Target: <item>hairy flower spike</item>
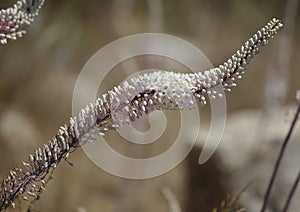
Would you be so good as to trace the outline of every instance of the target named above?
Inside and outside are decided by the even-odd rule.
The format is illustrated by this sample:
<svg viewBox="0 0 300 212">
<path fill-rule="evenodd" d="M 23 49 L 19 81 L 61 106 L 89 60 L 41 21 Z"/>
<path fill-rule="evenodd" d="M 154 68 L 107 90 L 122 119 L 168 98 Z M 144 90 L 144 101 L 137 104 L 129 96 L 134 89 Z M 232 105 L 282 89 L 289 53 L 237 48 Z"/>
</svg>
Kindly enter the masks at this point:
<svg viewBox="0 0 300 212">
<path fill-rule="evenodd" d="M 17 198 L 22 198 L 27 201 L 30 198 L 36 198 L 40 192 L 44 189 L 45 184 L 44 180 L 52 169 L 56 168 L 61 161 L 67 159 L 70 153 L 82 145 L 95 140 L 95 135 L 103 135 L 110 130 L 114 130 L 131 121 L 135 120 L 144 114 L 149 113 L 154 110 L 162 110 L 169 109 L 174 110 L 191 109 L 196 107 L 198 99 L 205 106 L 207 96 L 215 98 L 223 96 L 215 90 L 217 85 L 221 85 L 230 92 L 230 88 L 236 86 L 235 78 L 240 78 L 244 72 L 252 57 L 258 53 L 260 46 L 266 45 L 282 26 L 279 20 L 273 18 L 267 25 L 260 30 L 251 38 L 229 59 L 223 64 L 217 67 L 204 72 L 184 74 L 157 70 L 151 73 L 143 73 L 124 82 L 99 98 L 94 102 L 84 107 L 77 116 L 70 118 L 69 123 L 60 127 L 56 135 L 47 143 L 41 148 L 37 149 L 34 153 L 29 155 L 29 162 L 23 162 L 23 168 L 16 168 L 5 178 L 2 181 L 0 193 L 0 211 L 4 211 L 9 205 L 13 205 L 13 201 Z M 24 6 L 21 2 L 16 7 L 20 12 Z M 36 14 L 40 7 L 35 8 Z"/>
<path fill-rule="evenodd" d="M 8 40 L 15 40 L 19 37 L 21 37 L 27 32 L 23 29 L 26 25 L 30 25 L 34 20 L 34 17 L 38 15 L 39 11 L 44 3 L 46 1 L 44 0 L 19 0 L 19 1 L 9 8 L 0 10 L 0 44 L 5 45 L 3 44 L 7 44 Z"/>
</svg>

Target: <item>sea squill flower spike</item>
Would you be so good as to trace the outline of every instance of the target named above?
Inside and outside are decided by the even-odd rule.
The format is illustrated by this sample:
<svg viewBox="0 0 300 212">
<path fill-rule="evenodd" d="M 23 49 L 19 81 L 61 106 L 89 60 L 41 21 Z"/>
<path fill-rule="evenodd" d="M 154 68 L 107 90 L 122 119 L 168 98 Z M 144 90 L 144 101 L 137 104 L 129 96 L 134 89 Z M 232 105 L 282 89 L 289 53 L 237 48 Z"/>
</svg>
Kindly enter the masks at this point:
<svg viewBox="0 0 300 212">
<path fill-rule="evenodd" d="M 0 211 L 4 211 L 9 205 L 14 205 L 15 198 L 22 198 L 27 201 L 30 198 L 36 198 L 40 192 L 44 189 L 45 179 L 51 169 L 55 169 L 61 161 L 66 160 L 71 152 L 88 142 L 92 142 L 98 134 L 103 135 L 110 130 L 114 130 L 131 121 L 133 121 L 143 115 L 155 110 L 175 110 L 192 109 L 196 107 L 199 100 L 205 106 L 207 96 L 215 98 L 223 96 L 215 89 L 217 85 L 222 85 L 227 91 L 236 86 L 236 79 L 241 78 L 253 56 L 259 52 L 259 47 L 267 44 L 283 25 L 279 20 L 274 18 L 267 25 L 262 28 L 222 65 L 204 72 L 183 74 L 158 70 L 151 73 L 143 73 L 124 82 L 85 107 L 80 112 L 78 116 L 70 118 L 69 123 L 64 125 L 59 128 L 57 134 L 47 143 L 43 147 L 39 148 L 29 155 L 29 162 L 23 162 L 21 167 L 15 168 L 4 178 L 1 185 L 0 200 Z"/>
</svg>

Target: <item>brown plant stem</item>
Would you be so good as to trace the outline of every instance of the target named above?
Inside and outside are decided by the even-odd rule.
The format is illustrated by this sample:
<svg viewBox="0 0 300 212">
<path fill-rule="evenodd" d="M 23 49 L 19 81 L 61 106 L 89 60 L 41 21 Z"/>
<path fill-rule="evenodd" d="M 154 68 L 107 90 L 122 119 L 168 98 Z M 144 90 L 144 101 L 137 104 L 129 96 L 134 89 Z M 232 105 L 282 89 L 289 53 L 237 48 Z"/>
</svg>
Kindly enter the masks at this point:
<svg viewBox="0 0 300 212">
<path fill-rule="evenodd" d="M 292 189 L 291 189 L 285 204 L 283 208 L 282 212 L 287 212 L 290 205 L 292 199 L 294 195 L 300 180 L 300 168 L 298 174 L 298 175 L 292 187 Z"/>
<path fill-rule="evenodd" d="M 277 176 L 280 164 L 281 164 L 284 154 L 286 148 L 289 142 L 291 136 L 294 129 L 299 116 L 300 110 L 300 104 L 299 104 L 293 120 L 287 135 L 286 136 L 285 140 L 283 142 L 274 167 L 274 168 L 267 190 L 265 194 L 263 203 L 262 207 L 261 212 L 263 212 L 266 210 L 269 200 L 272 188 L 274 184 L 276 176 Z"/>
</svg>

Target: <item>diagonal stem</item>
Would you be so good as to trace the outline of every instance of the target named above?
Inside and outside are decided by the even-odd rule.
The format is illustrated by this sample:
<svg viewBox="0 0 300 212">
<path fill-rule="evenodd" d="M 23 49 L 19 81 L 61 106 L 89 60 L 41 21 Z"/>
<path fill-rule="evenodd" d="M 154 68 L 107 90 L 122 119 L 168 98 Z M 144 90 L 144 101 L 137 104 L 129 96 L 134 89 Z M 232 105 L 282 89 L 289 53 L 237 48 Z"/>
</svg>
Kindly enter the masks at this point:
<svg viewBox="0 0 300 212">
<path fill-rule="evenodd" d="M 264 198 L 263 206 L 262 207 L 261 212 L 263 212 L 266 210 L 269 200 L 272 188 L 274 184 L 275 180 L 276 177 L 278 173 L 279 167 L 282 161 L 284 153 L 291 136 L 294 129 L 299 116 L 300 110 L 300 104 L 299 104 L 293 120 L 287 135 L 283 143 L 282 144 L 279 154 L 277 158 L 271 178 L 266 192 Z"/>
<path fill-rule="evenodd" d="M 299 172 L 297 177 L 292 187 L 292 189 L 291 189 L 285 204 L 283 208 L 282 212 L 287 212 L 290 205 L 292 199 L 294 195 L 298 185 L 300 181 L 300 170 L 299 168 Z"/>
</svg>

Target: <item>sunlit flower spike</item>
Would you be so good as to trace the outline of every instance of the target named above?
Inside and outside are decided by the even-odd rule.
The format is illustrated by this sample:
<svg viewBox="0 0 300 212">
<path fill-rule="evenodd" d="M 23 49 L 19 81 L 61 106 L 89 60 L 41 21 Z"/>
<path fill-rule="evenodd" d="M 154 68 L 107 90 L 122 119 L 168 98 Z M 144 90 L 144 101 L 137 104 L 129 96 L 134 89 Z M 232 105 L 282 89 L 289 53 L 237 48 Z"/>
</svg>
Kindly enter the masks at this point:
<svg viewBox="0 0 300 212">
<path fill-rule="evenodd" d="M 184 74 L 157 70 L 151 73 L 143 73 L 124 82 L 85 107 L 81 111 L 78 116 L 70 118 L 69 123 L 60 127 L 56 135 L 47 143 L 43 147 L 39 148 L 29 155 L 29 162 L 23 162 L 21 167 L 14 168 L 3 180 L 1 185 L 0 200 L 0 211 L 4 211 L 9 206 L 14 204 L 15 199 L 20 198 L 27 200 L 31 198 L 37 198 L 38 194 L 44 189 L 45 183 L 45 178 L 52 169 L 56 168 L 59 163 L 68 158 L 69 154 L 85 143 L 93 141 L 96 135 L 104 135 L 107 131 L 116 129 L 127 123 L 136 119 L 143 115 L 155 110 L 177 109 L 175 110 L 191 109 L 197 107 L 197 101 L 200 101 L 204 106 L 207 102 L 207 97 L 220 98 L 223 96 L 215 89 L 217 85 L 222 85 L 227 91 L 236 86 L 236 79 L 241 78 L 254 55 L 258 53 L 260 47 L 268 44 L 270 39 L 274 36 L 283 25 L 279 20 L 274 18 L 262 28 L 252 37 L 234 54 L 223 64 L 217 67 L 204 72 Z M 16 10 L 24 7 L 20 4 Z"/>
</svg>

